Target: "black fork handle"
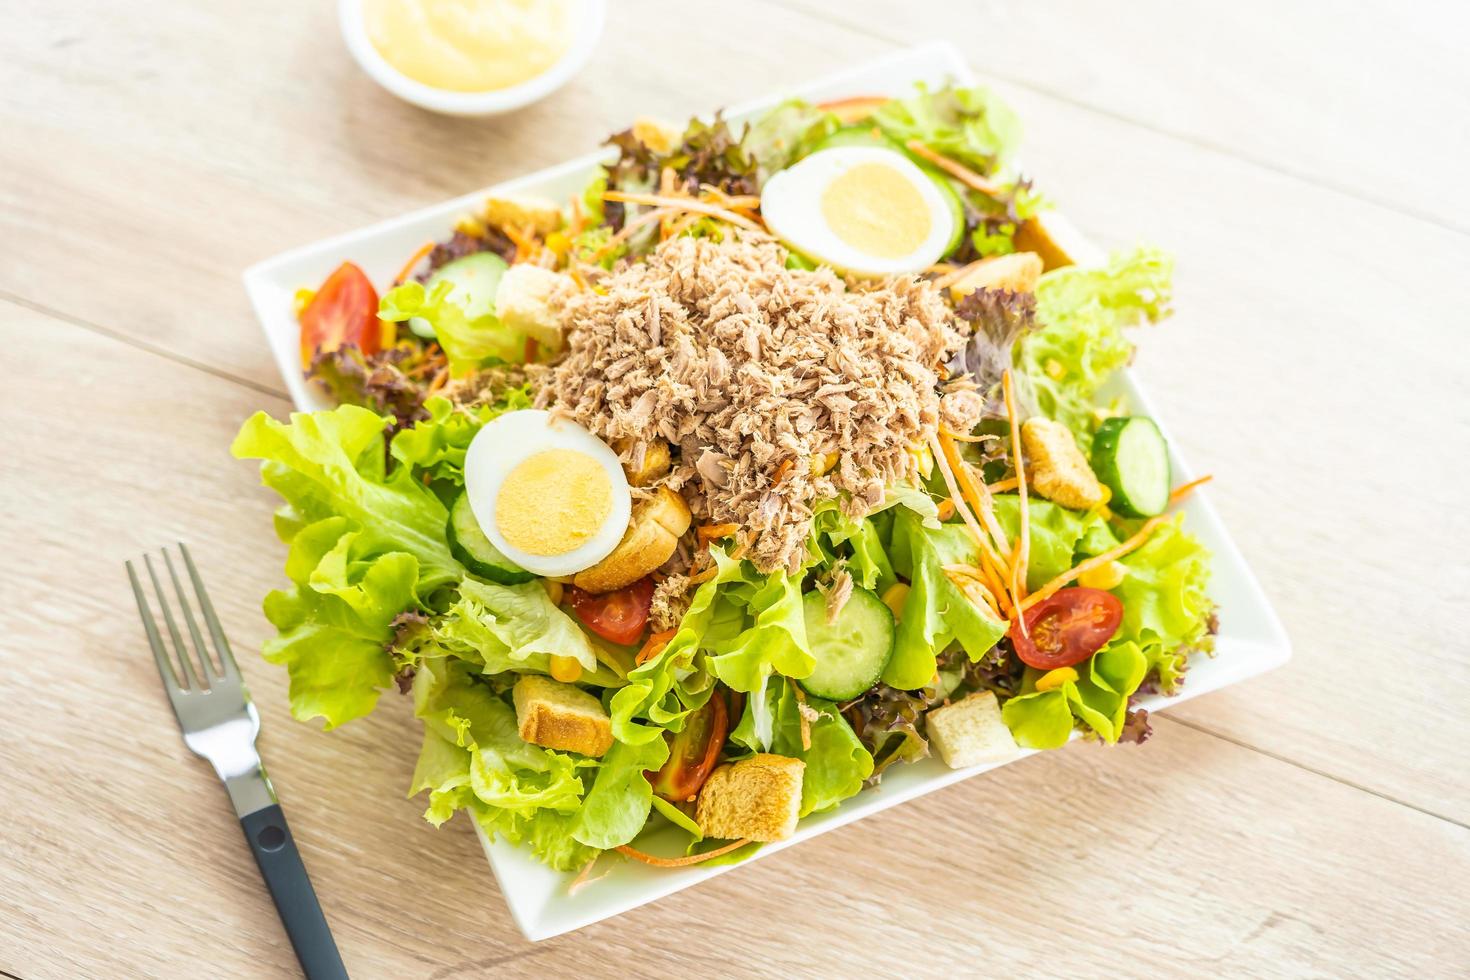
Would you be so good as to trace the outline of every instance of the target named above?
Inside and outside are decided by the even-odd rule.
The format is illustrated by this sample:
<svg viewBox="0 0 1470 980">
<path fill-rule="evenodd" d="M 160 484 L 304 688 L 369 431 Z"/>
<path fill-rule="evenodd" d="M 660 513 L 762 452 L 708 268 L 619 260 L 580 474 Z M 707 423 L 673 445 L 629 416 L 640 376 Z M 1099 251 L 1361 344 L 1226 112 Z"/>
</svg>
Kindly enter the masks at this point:
<svg viewBox="0 0 1470 980">
<path fill-rule="evenodd" d="M 307 980 L 345 980 L 348 976 L 281 808 L 277 803 L 240 817 L 241 825 Z"/>
</svg>

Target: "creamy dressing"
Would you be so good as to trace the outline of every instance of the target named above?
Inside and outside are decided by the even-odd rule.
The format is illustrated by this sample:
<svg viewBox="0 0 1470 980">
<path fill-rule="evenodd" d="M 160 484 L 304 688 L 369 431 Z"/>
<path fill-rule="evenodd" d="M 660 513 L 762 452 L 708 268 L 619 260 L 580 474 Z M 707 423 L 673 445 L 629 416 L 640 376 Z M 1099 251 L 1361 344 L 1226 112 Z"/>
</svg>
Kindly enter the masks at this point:
<svg viewBox="0 0 1470 980">
<path fill-rule="evenodd" d="M 480 92 L 508 88 L 543 74 L 565 55 L 571 43 L 571 0 L 364 0 L 364 15 L 369 39 L 383 59 L 404 76 L 429 86 L 449 91 Z"/>
</svg>

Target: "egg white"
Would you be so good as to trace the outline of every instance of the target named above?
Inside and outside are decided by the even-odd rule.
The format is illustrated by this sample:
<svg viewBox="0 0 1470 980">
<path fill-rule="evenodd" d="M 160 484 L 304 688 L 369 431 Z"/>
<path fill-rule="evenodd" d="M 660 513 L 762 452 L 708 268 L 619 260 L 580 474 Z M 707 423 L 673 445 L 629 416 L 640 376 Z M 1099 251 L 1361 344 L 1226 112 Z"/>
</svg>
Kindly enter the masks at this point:
<svg viewBox="0 0 1470 980">
<path fill-rule="evenodd" d="M 613 551 L 627 530 L 631 511 L 631 495 L 624 471 L 616 454 L 609 446 L 574 421 L 539 410 L 528 409 L 506 413 L 487 423 L 475 436 L 467 450 L 464 466 L 465 486 L 472 512 L 487 537 L 506 557 L 528 571 L 541 576 L 567 576 L 594 565 Z M 496 499 L 508 475 L 524 460 L 541 452 L 556 449 L 570 450 L 591 457 L 604 469 L 611 486 L 612 503 L 608 515 L 592 538 L 576 549 L 559 555 L 535 555 L 514 547 L 505 538 L 496 523 Z"/>
<path fill-rule="evenodd" d="M 920 272 L 942 259 L 955 230 L 953 212 L 930 177 L 901 152 L 883 147 L 847 146 L 818 151 L 770 177 L 761 191 L 761 214 L 768 227 L 789 246 L 811 258 L 845 272 L 863 276 L 881 276 Z M 896 171 L 914 187 L 930 214 L 930 231 L 922 243 L 907 255 L 895 258 L 871 255 L 843 240 L 831 229 L 822 212 L 822 196 L 829 184 L 855 166 L 878 162 Z"/>
</svg>

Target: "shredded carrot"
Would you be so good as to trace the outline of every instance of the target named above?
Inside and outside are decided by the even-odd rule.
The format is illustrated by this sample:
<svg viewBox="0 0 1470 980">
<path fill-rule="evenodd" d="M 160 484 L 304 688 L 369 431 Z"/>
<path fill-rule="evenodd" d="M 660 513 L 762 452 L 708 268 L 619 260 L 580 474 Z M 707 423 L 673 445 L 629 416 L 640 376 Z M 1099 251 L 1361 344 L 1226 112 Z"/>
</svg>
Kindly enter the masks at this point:
<svg viewBox="0 0 1470 980">
<path fill-rule="evenodd" d="M 511 225 L 504 225 L 501 230 L 516 246 L 515 262 L 524 261 L 535 256 L 540 247 L 533 234 Z"/>
<path fill-rule="evenodd" d="M 953 584 L 968 596 L 972 594 L 967 584 L 980 586 L 977 593 L 997 616 L 1002 616 L 991 586 L 987 585 L 980 569 L 966 565 L 944 565 L 941 569 Z"/>
<path fill-rule="evenodd" d="M 992 197 L 1000 195 L 1002 189 L 992 181 L 957 162 L 934 151 L 919 140 L 909 140 L 906 144 L 908 149 L 944 170 L 971 188 Z"/>
<path fill-rule="evenodd" d="M 609 867 L 595 877 L 591 877 L 591 872 L 601 855 L 600 851 L 599 854 L 585 864 L 576 877 L 568 886 L 567 895 L 573 895 L 588 885 L 608 875 L 613 869 Z"/>
<path fill-rule="evenodd" d="M 665 238 L 678 236 L 690 228 L 705 217 L 699 214 L 688 214 L 678 220 L 667 226 L 666 231 Z"/>
<path fill-rule="evenodd" d="M 427 393 L 432 394 L 444 387 L 448 380 L 449 376 L 449 371 L 447 365 L 437 372 L 427 387 Z"/>
<path fill-rule="evenodd" d="M 1014 477 L 1010 477 L 987 485 L 987 490 L 992 494 L 998 494 L 1017 489 L 1019 485 L 1019 480 Z"/>
<path fill-rule="evenodd" d="M 932 280 L 932 285 L 939 289 L 946 289 L 963 279 L 978 267 L 987 261 L 992 257 L 985 257 L 954 269 Z"/>
<path fill-rule="evenodd" d="M 749 541 L 746 540 L 738 542 L 734 549 L 729 553 L 729 558 L 736 561 L 743 559 L 749 548 Z"/>
<path fill-rule="evenodd" d="M 728 536 L 739 530 L 739 524 L 734 522 L 715 525 L 701 525 L 696 528 L 696 534 L 701 544 L 720 538 Z"/>
<path fill-rule="evenodd" d="M 701 584 L 714 578 L 718 572 L 718 566 L 713 564 L 697 573 L 689 575 L 689 582 L 696 585 Z"/>
<path fill-rule="evenodd" d="M 748 839 L 743 838 L 710 851 L 677 858 L 666 858 L 639 851 L 627 845 L 617 845 L 615 849 L 626 856 L 655 867 L 678 868 L 697 864 L 724 855 L 752 842 Z"/>
<path fill-rule="evenodd" d="M 1204 484 L 1209 482 L 1213 479 L 1213 475 L 1206 475 L 1189 482 L 1173 490 L 1170 495 L 1170 505 L 1175 504 L 1181 500 L 1196 488 Z"/>
<path fill-rule="evenodd" d="M 774 476 L 773 483 L 778 484 L 782 483 L 790 474 L 794 466 L 793 462 L 789 457 L 780 464 Z"/>
<path fill-rule="evenodd" d="M 609 237 L 608 241 L 595 252 L 591 258 L 595 261 L 609 253 L 621 242 L 640 229 L 655 222 L 660 222 L 663 218 L 676 212 L 677 209 L 667 208 L 659 208 L 639 215 L 627 221 L 621 229 Z"/>
<path fill-rule="evenodd" d="M 1022 457 L 1019 416 L 1017 412 L 1012 371 L 1007 369 L 1002 374 L 1002 386 L 1011 439 L 1011 454 L 1016 466 L 1018 484 L 1019 508 L 1019 527 L 1018 540 L 1011 557 L 1011 589 L 1013 598 L 1018 602 L 1024 600 L 1026 593 L 1026 575 L 1030 549 L 1028 488 Z M 1027 629 L 1023 619 L 1021 625 L 1022 635 L 1026 634 Z"/>
<path fill-rule="evenodd" d="M 403 283 L 409 277 L 413 270 L 435 247 L 435 242 L 429 241 L 420 247 L 409 259 L 394 278 L 393 282 L 395 286 Z"/>
<path fill-rule="evenodd" d="M 585 218 L 579 194 L 571 199 L 571 221 L 568 230 L 568 237 L 574 239 L 583 231 Z"/>
<path fill-rule="evenodd" d="M 1009 540 L 995 518 L 991 499 L 983 481 L 975 479 L 960 456 L 954 442 L 941 432 L 938 436 L 938 442 L 944 459 L 953 472 L 965 499 L 975 509 L 994 547 L 989 552 L 989 557 L 995 561 L 998 568 L 1002 565 L 1000 556 L 1011 552 Z"/>
<path fill-rule="evenodd" d="M 940 430 L 947 437 L 958 442 L 973 443 L 978 443 L 986 441 L 993 437 L 986 435 L 966 435 L 954 432 L 941 425 Z"/>
<path fill-rule="evenodd" d="M 957 454 L 951 459 L 953 443 L 946 444 L 942 436 L 937 433 L 932 442 L 931 450 L 949 492 L 949 498 L 980 550 L 981 560 L 987 586 L 1000 605 L 1008 610 L 1012 605 L 1009 595 L 1003 585 L 1003 577 L 998 573 L 1004 564 L 996 552 L 993 543 L 981 528 L 966 502 L 966 498 L 958 485 L 951 463 L 958 460 Z"/>
<path fill-rule="evenodd" d="M 652 194 L 609 191 L 604 193 L 604 200 L 626 203 L 632 203 L 699 213 L 719 218 L 743 228 L 754 231 L 764 231 L 761 227 L 753 221 L 724 208 L 691 198 L 677 197 Z"/>
<path fill-rule="evenodd" d="M 573 266 L 568 268 L 568 273 L 581 291 L 590 291 L 591 286 L 581 272 Z"/>
<path fill-rule="evenodd" d="M 671 629 L 651 634 L 635 656 L 635 664 L 640 665 L 658 656 L 676 634 L 678 629 Z"/>
</svg>

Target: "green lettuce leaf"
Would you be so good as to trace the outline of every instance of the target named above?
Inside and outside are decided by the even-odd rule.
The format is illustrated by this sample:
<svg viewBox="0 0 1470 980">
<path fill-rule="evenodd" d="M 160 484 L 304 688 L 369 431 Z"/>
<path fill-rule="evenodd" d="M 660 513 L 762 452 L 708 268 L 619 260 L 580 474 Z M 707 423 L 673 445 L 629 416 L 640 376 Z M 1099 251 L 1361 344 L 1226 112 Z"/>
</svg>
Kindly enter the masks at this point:
<svg viewBox="0 0 1470 980">
<path fill-rule="evenodd" d="M 397 463 L 411 468 L 421 480 L 426 473 L 431 481 L 463 487 L 463 465 L 468 446 L 485 423 L 506 412 L 531 407 L 530 388 L 522 386 L 507 390 L 494 404 L 479 406 L 471 409 L 457 408 L 446 398 L 432 397 L 426 400 L 423 407 L 428 417 L 398 432 L 390 442 L 390 454 Z"/>
<path fill-rule="evenodd" d="M 806 763 L 799 816 L 828 809 L 857 794 L 873 771 L 874 760 L 832 702 L 807 696 L 805 707 L 815 715 L 810 722 L 810 748 L 802 746 L 800 719 L 801 704 L 795 696 L 794 685 L 788 682 L 781 685 L 774 713 L 775 721 L 770 751 L 802 760 Z"/>
<path fill-rule="evenodd" d="M 1108 531 L 1105 520 L 1097 514 L 1070 510 L 1043 499 L 1028 497 L 1029 526 L 1029 555 L 1027 569 L 1027 588 L 1034 590 L 1074 567 L 1076 555 L 1097 553 L 1117 543 Z M 994 497 L 994 511 L 999 524 L 1011 542 L 1015 541 L 1019 533 L 1019 497 L 1015 494 L 1001 494 Z M 1084 543 L 1095 546 L 1091 548 L 1084 547 Z"/>
<path fill-rule="evenodd" d="M 945 524 L 937 528 L 926 527 L 921 516 L 905 507 L 895 511 L 893 537 L 890 553 L 895 570 L 910 580 L 910 589 L 898 621 L 894 654 L 883 674 L 883 682 L 894 688 L 913 690 L 927 686 L 935 676 L 938 654 L 952 642 L 958 641 L 971 661 L 978 661 L 1004 634 L 1008 624 L 985 606 L 971 601 L 945 574 L 942 567 L 953 564 L 976 565 L 980 556 L 965 527 Z"/>
<path fill-rule="evenodd" d="M 363 531 L 346 517 L 330 517 L 308 525 L 294 535 L 285 568 L 294 585 L 288 591 L 272 591 L 263 602 L 266 616 L 278 632 L 262 646 L 265 659 L 288 668 L 290 710 L 299 721 L 322 717 L 328 730 L 372 712 L 381 690 L 391 684 L 396 668 L 385 646 L 392 636 L 391 621 L 413 603 L 419 565 L 415 556 L 401 552 L 372 555 L 364 547 Z"/>
<path fill-rule="evenodd" d="M 452 374 L 463 375 L 481 366 L 488 360 L 520 363 L 525 353 L 525 335 L 505 325 L 492 313 L 473 318 L 468 316 L 462 306 L 449 297 L 455 287 L 445 279 L 429 290 L 421 283 L 411 281 L 395 287 L 382 297 L 378 317 L 386 321 L 399 322 L 421 316 L 434 328 L 437 341 L 445 352 Z"/>
<path fill-rule="evenodd" d="M 799 99 L 790 99 L 770 110 L 749 126 L 742 138 L 742 146 L 756 160 L 760 184 L 772 174 L 788 166 L 812 152 L 818 144 L 842 125 L 836 116 Z"/>
<path fill-rule="evenodd" d="M 658 770 L 667 759 L 669 750 L 664 739 L 655 739 L 642 744 L 616 742 L 602 760 L 595 780 L 573 823 L 572 836 L 581 843 L 600 849 L 609 849 L 629 842 L 642 830 L 648 819 L 653 798 L 652 788 L 644 772 Z"/>
<path fill-rule="evenodd" d="M 262 481 L 281 495 L 287 506 L 278 516 L 277 527 L 287 541 L 305 525 L 330 517 L 344 517 L 354 524 L 358 534 L 353 547 L 360 560 L 392 552 L 404 552 L 418 560 L 417 594 L 422 597 L 438 587 L 459 580 L 464 570 L 449 552 L 445 531 L 447 512 L 441 501 L 404 466 L 385 476 L 386 452 L 382 433 L 389 420 L 357 406 L 345 405 L 329 411 L 292 414 L 287 424 L 259 412 L 245 422 L 230 448 L 235 457 L 261 459 Z"/>
<path fill-rule="evenodd" d="M 886 103 L 874 113 L 873 119 L 886 135 L 901 144 L 917 139 L 935 151 L 987 175 L 1008 169 L 1021 140 L 1021 124 L 1015 113 L 990 90 L 982 87 L 946 87 L 932 92 L 921 85 L 918 93 L 911 97 Z"/>
<path fill-rule="evenodd" d="M 1198 539 L 1183 530 L 1183 514 L 1158 527 L 1145 545 L 1120 560 L 1128 572 L 1123 582 L 1113 591 L 1124 604 L 1124 617 L 1116 640 L 1134 640 L 1147 659 L 1147 672 L 1156 675 L 1161 691 L 1171 693 L 1178 687 L 1190 650 L 1206 643 L 1214 604 L 1207 593 L 1210 572 L 1209 553 Z"/>
<path fill-rule="evenodd" d="M 1085 451 L 1090 446 L 1097 419 L 1093 403 L 1105 382 L 1130 360 L 1134 348 L 1122 329 L 1162 319 L 1170 310 L 1173 259 L 1157 249 L 1139 248 L 1112 256 L 1106 266 L 1099 268 L 1069 266 L 1044 274 L 1036 290 L 1037 311 L 1042 327 L 1021 339 L 1015 347 L 1016 365 L 1025 378 L 1036 407 L 1042 414 L 1067 424 L 1078 436 Z"/>
<path fill-rule="evenodd" d="M 580 867 L 598 852 L 573 836 L 584 793 L 583 770 L 598 765 L 596 761 L 531 745 L 519 738 L 514 709 L 485 684 L 475 680 L 469 665 L 454 660 L 431 660 L 420 665 L 414 680 L 415 713 L 425 722 L 425 737 L 411 787 L 410 796 L 428 790 L 431 799 L 424 817 L 437 826 L 459 809 L 466 809 L 488 834 L 526 845 L 544 862 L 562 871 Z"/>
</svg>

